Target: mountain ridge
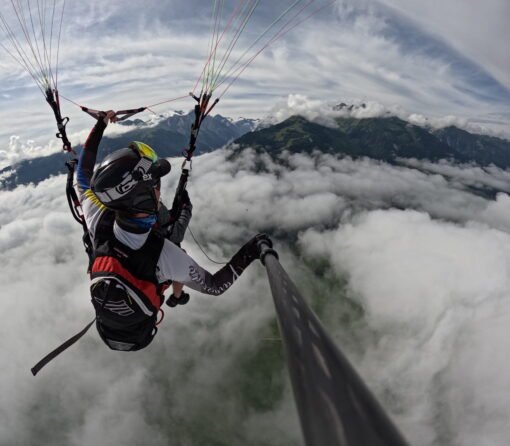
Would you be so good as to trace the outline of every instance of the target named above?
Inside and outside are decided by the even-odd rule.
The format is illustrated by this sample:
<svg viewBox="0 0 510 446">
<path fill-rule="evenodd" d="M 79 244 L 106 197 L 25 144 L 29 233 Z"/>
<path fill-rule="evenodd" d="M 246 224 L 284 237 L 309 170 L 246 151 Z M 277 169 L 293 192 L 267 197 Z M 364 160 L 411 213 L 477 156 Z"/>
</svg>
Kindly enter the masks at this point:
<svg viewBox="0 0 510 446">
<path fill-rule="evenodd" d="M 485 166 L 494 165 L 503 169 L 510 168 L 510 142 L 500 138 L 472 133 L 453 126 L 433 130 L 413 124 L 394 116 L 368 118 L 340 117 L 335 119 L 336 127 L 327 126 L 311 121 L 300 115 L 295 115 L 278 124 L 256 128 L 258 122 L 250 119 L 233 120 L 216 114 L 206 120 L 200 133 L 197 154 L 209 152 L 224 146 L 230 142 L 234 143 L 234 157 L 247 146 L 276 158 L 283 151 L 310 153 L 316 150 L 328 153 L 355 158 L 366 157 L 398 165 L 402 159 L 418 159 L 436 162 L 443 159 L 458 163 Z M 99 161 L 108 154 L 134 140 L 141 140 L 154 147 L 161 157 L 172 157 L 180 155 L 189 142 L 189 132 L 193 119 L 192 113 L 186 114 L 180 112 L 164 118 L 155 125 L 137 119 L 127 123 L 133 129 L 123 134 L 112 137 L 105 136 L 101 142 Z M 65 163 L 69 156 L 62 152 L 48 156 L 26 160 L 0 170 L 0 189 L 12 189 L 21 184 L 37 183 L 52 176 L 66 172 Z"/>
<path fill-rule="evenodd" d="M 235 142 L 241 150 L 247 147 L 275 156 L 283 150 L 310 153 L 314 150 L 356 158 L 367 157 L 398 165 L 398 158 L 411 158 L 422 159 L 436 162 L 443 159 L 461 163 L 473 163 L 482 166 L 494 165 L 503 169 L 510 168 L 510 141 L 495 137 L 471 133 L 453 126 L 437 130 L 431 130 L 408 122 L 394 116 L 371 118 L 363 118 L 343 117 L 334 119 L 337 127 L 333 128 L 312 122 L 301 116 L 296 115 L 276 125 L 245 134 Z"/>
<path fill-rule="evenodd" d="M 155 125 L 150 125 L 144 121 L 138 119 L 127 122 L 132 129 L 125 133 L 115 136 L 104 136 L 101 141 L 98 158 L 99 162 L 107 155 L 120 148 L 125 147 L 132 141 L 143 141 L 157 150 L 158 155 L 165 158 L 179 156 L 189 143 L 189 133 L 194 117 L 193 112 L 187 114 L 177 113 L 169 117 L 165 117 Z M 36 184 L 54 175 L 66 173 L 65 162 L 69 160 L 69 155 L 63 152 L 59 152 L 47 156 L 25 160 L 6 167 L 0 170 L 0 190 L 10 190 L 18 186 L 32 183 Z M 197 146 L 196 154 L 206 153 L 217 149 L 238 138 L 255 127 L 258 121 L 247 119 L 232 120 L 219 115 L 209 117 L 204 123 L 201 129 L 199 142 Z M 83 146 L 79 145 L 74 148 L 78 153 L 82 150 Z"/>
</svg>

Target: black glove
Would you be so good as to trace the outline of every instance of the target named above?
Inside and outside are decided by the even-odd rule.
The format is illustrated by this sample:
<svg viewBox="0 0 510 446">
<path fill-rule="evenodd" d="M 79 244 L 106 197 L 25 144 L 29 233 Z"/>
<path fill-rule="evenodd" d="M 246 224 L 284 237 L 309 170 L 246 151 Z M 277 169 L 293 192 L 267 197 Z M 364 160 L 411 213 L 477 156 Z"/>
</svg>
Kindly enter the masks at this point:
<svg viewBox="0 0 510 446">
<path fill-rule="evenodd" d="M 189 196 L 189 195 L 186 189 L 184 189 L 181 196 L 181 209 L 187 207 L 191 207 L 191 202 Z"/>
<path fill-rule="evenodd" d="M 260 257 L 260 243 L 263 242 L 268 243 L 272 249 L 272 242 L 266 234 L 260 233 L 255 236 L 246 243 L 234 256 L 231 261 L 232 264 L 239 267 L 243 270 L 252 262 Z"/>
<path fill-rule="evenodd" d="M 191 210 L 192 209 L 192 205 L 190 200 L 189 195 L 186 189 L 184 189 L 180 196 L 179 207 L 175 215 L 175 219 L 178 219 L 183 209 L 187 208 Z M 172 214 L 174 213 L 174 209 L 172 208 L 173 209 L 169 212 Z"/>
<path fill-rule="evenodd" d="M 161 202 L 160 201 L 160 205 L 158 209 L 157 216 L 157 222 L 160 227 L 167 227 L 170 223 L 170 213 L 167 207 Z"/>
<path fill-rule="evenodd" d="M 175 307 L 178 305 L 184 305 L 188 303 L 190 299 L 190 295 L 188 293 L 182 292 L 179 298 L 175 297 L 173 293 L 166 301 L 166 304 L 170 307 Z"/>
</svg>

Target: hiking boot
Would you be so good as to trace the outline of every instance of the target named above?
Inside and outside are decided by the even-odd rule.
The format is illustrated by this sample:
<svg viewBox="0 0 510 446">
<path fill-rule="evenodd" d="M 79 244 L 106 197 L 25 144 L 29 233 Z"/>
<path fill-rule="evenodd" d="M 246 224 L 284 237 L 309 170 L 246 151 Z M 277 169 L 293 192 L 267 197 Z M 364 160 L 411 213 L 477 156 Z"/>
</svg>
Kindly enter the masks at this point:
<svg viewBox="0 0 510 446">
<path fill-rule="evenodd" d="M 190 299 L 190 295 L 188 293 L 182 292 L 181 291 L 181 295 L 178 298 L 174 296 L 174 294 L 170 295 L 168 299 L 166 300 L 166 304 L 170 307 L 175 307 L 178 305 L 184 305 L 188 303 Z"/>
</svg>

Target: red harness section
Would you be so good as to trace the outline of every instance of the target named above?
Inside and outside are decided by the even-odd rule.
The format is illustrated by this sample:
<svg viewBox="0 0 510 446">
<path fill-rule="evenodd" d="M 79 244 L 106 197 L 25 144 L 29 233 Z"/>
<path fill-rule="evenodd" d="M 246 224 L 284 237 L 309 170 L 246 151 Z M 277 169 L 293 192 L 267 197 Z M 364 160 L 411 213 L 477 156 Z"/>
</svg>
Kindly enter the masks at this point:
<svg viewBox="0 0 510 446">
<path fill-rule="evenodd" d="M 160 308 L 162 303 L 161 294 L 168 286 L 164 286 L 162 287 L 148 281 L 139 279 L 132 275 L 120 262 L 120 261 L 110 256 L 102 256 L 96 258 L 91 269 L 91 275 L 98 274 L 111 273 L 121 278 L 134 289 L 139 291 L 149 299 L 154 308 L 158 311 Z"/>
</svg>

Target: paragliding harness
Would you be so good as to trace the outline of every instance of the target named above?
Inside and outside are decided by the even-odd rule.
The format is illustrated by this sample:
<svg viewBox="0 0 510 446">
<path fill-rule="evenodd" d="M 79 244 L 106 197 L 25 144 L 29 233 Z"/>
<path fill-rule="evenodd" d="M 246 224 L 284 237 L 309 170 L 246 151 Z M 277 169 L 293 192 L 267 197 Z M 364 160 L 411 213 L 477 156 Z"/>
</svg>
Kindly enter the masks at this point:
<svg viewBox="0 0 510 446">
<path fill-rule="evenodd" d="M 163 320 L 164 314 L 161 307 L 164 298 L 163 294 L 170 282 L 159 284 L 155 274 L 158 260 L 165 240 L 159 232 L 151 231 L 144 246 L 138 250 L 133 250 L 118 242 L 113 233 L 114 211 L 105 211 L 96 230 L 96 241 L 97 249 L 94 248 L 81 211 L 81 207 L 73 183 L 73 178 L 76 159 L 66 163 L 69 170 L 66 191 L 67 198 L 74 218 L 82 225 L 84 232 L 83 241 L 89 260 L 88 272 L 91 276 L 91 300 L 95 310 L 95 318 L 81 331 L 69 339 L 42 359 L 30 370 L 34 376 L 48 363 L 83 337 L 94 323 L 102 340 L 113 350 L 132 351 L 142 349 L 149 345 L 157 332 L 157 326 Z M 158 312 L 163 315 L 157 320 Z"/>
<path fill-rule="evenodd" d="M 164 314 L 160 307 L 164 300 L 164 292 L 168 284 L 159 284 L 156 275 L 157 265 L 165 239 L 155 231 L 151 231 L 144 246 L 137 250 L 133 250 L 117 241 L 113 233 L 114 212 L 108 211 L 98 229 L 97 238 L 98 246 L 93 252 L 90 272 L 91 282 L 91 299 L 96 312 L 96 326 L 102 340 L 113 350 L 132 351 L 141 349 L 149 345 L 157 332 L 157 325 L 162 321 Z M 158 311 L 162 314 L 161 320 L 157 320 Z"/>
<path fill-rule="evenodd" d="M 92 302 L 96 312 L 96 327 L 103 341 L 113 350 L 132 351 L 144 348 L 151 342 L 157 331 L 157 325 L 162 321 L 164 314 L 160 307 L 164 299 L 164 292 L 170 283 L 159 284 L 155 274 L 157 265 L 164 242 L 164 238 L 159 232 L 151 231 L 146 242 L 142 248 L 134 250 L 118 242 L 113 233 L 115 213 L 109 210 L 105 211 L 96 229 L 95 250 L 81 210 L 81 206 L 73 182 L 76 159 L 66 163 L 68 170 L 66 193 L 68 201 L 73 216 L 83 227 L 83 242 L 89 261 L 88 271 L 92 281 L 90 289 Z M 162 313 L 161 319 L 157 321 L 158 312 Z"/>
</svg>

